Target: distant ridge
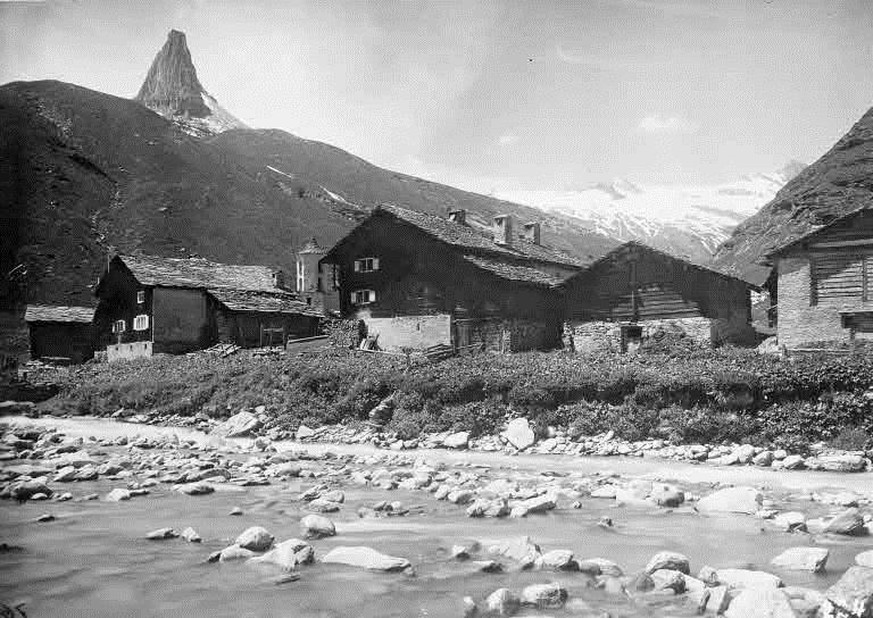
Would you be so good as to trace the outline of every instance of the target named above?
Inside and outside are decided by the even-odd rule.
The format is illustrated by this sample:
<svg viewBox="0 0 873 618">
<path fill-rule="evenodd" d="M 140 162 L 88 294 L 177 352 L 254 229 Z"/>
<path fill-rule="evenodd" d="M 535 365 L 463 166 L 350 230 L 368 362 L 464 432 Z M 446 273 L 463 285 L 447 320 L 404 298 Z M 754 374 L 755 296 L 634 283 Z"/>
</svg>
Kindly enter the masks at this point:
<svg viewBox="0 0 873 618">
<path fill-rule="evenodd" d="M 730 238 L 719 247 L 714 259 L 715 264 L 724 270 L 759 285 L 765 282 L 771 271 L 759 263 L 767 252 L 790 242 L 838 217 L 863 207 L 873 206 L 873 108 L 870 108 L 834 146 L 790 181 L 756 214 L 739 225 Z"/>
</svg>

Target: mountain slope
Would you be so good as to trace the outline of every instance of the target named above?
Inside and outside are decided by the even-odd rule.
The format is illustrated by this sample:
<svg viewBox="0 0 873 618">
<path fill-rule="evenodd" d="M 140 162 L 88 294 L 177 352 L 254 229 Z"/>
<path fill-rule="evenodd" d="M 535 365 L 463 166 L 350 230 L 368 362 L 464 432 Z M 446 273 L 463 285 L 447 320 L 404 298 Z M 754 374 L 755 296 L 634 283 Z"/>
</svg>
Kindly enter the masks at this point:
<svg viewBox="0 0 873 618">
<path fill-rule="evenodd" d="M 452 209 L 467 209 L 469 222 L 488 227 L 494 215 L 512 213 L 520 222 L 537 221 L 542 222 L 543 242 L 571 253 L 585 260 L 602 255 L 617 244 L 615 240 L 593 232 L 580 222 L 568 217 L 544 212 L 536 208 L 489 197 L 381 168 L 334 146 L 301 138 L 280 130 L 231 130 L 207 139 L 207 143 L 240 161 L 250 174 L 269 179 L 286 189 L 297 183 L 306 187 L 320 198 L 333 201 L 337 207 L 368 207 L 387 202 L 415 210 L 444 216 Z"/>
<path fill-rule="evenodd" d="M 205 90 L 198 78 L 187 43 L 185 34 L 175 30 L 171 30 L 165 43 L 154 59 L 152 64 L 135 100 L 179 125 L 185 131 L 196 136 L 209 135 L 233 128 L 247 128 L 244 124 L 219 105 L 216 99 Z"/>
<path fill-rule="evenodd" d="M 289 194 L 252 176 L 232 157 L 182 131 L 172 123 L 135 102 L 57 81 L 14 82 L 0 87 L 0 209 L 6 234 L 0 235 L 0 271 L 4 276 L 21 263 L 26 267 L 27 300 L 71 304 L 93 302 L 88 288 L 100 271 L 108 247 L 125 252 L 143 251 L 171 256 L 198 254 L 217 261 L 262 264 L 292 269 L 295 249 L 314 234 L 326 245 L 335 241 L 353 225 L 346 215 L 304 190 Z"/>
<path fill-rule="evenodd" d="M 785 183 L 803 168 L 803 164 L 793 161 L 775 173 L 750 175 L 728 184 L 691 186 L 677 185 L 643 186 L 621 179 L 608 183 L 600 183 L 576 191 L 516 191 L 499 193 L 499 197 L 575 218 L 594 231 L 622 240 L 637 240 L 679 255 L 686 255 L 696 260 L 709 261 L 718 246 L 727 239 L 736 226 L 770 200 Z"/>
<path fill-rule="evenodd" d="M 862 207 L 873 206 L 873 109 L 870 109 L 830 150 L 786 184 L 764 208 L 737 227 L 732 236 L 717 250 L 715 264 L 754 283 L 763 283 L 769 275 L 770 269 L 760 265 L 760 261 L 767 252 L 785 244 L 837 217 Z"/>
</svg>

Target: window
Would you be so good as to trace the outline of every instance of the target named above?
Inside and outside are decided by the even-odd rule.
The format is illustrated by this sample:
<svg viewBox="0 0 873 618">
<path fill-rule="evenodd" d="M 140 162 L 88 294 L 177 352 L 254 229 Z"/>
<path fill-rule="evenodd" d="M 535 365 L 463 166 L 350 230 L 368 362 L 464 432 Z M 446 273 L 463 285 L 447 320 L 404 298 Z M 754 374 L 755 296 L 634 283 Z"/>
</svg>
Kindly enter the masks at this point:
<svg viewBox="0 0 873 618">
<path fill-rule="evenodd" d="M 372 290 L 357 290 L 351 293 L 351 303 L 354 305 L 362 305 L 372 303 L 376 301 L 376 292 Z"/>
<path fill-rule="evenodd" d="M 379 258 L 363 258 L 354 261 L 354 272 L 371 272 L 379 270 Z"/>
<path fill-rule="evenodd" d="M 141 290 L 137 292 L 137 304 L 141 305 L 145 303 L 145 291 Z"/>
<path fill-rule="evenodd" d="M 126 321 L 122 319 L 123 320 L 116 320 L 113 324 L 112 328 L 112 332 L 116 334 L 123 333 L 126 331 Z"/>
<path fill-rule="evenodd" d="M 134 320 L 133 327 L 134 331 L 146 331 L 149 327 L 149 316 L 144 314 L 140 315 L 137 315 Z"/>
</svg>

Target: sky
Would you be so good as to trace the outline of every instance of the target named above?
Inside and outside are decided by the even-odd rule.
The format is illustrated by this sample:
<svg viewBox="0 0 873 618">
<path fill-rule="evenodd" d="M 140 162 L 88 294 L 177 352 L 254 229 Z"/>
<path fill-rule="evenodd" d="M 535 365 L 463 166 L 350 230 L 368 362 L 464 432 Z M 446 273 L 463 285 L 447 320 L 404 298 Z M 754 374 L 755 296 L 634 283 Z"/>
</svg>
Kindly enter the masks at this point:
<svg viewBox="0 0 873 618">
<path fill-rule="evenodd" d="M 589 0 L 536 2 L 472 0 L 461 2 L 202 0 L 52 0 L 29 2 L 0 0 L 0 81 L 58 79 L 124 97 L 134 96 L 171 28 L 185 32 L 201 83 L 226 109 L 252 127 L 284 129 L 302 137 L 331 143 L 381 166 L 484 193 L 514 190 L 568 190 L 619 177 L 645 184 L 727 183 L 745 174 L 774 171 L 793 158 L 810 164 L 825 152 L 873 103 L 873 1 L 864 0 Z"/>
</svg>

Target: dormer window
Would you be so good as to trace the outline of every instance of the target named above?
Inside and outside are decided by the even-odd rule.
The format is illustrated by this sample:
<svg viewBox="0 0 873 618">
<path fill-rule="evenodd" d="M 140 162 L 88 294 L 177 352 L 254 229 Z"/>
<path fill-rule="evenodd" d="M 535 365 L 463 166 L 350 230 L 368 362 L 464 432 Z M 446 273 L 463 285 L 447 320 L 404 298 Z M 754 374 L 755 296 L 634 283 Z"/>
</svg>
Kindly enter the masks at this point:
<svg viewBox="0 0 873 618">
<path fill-rule="evenodd" d="M 373 272 L 379 270 L 379 259 L 374 257 L 366 258 L 354 260 L 354 272 Z"/>
<path fill-rule="evenodd" d="M 364 305 L 372 303 L 376 301 L 376 292 L 373 290 L 363 289 L 365 290 L 357 290 L 351 293 L 351 303 L 354 305 Z"/>
</svg>

